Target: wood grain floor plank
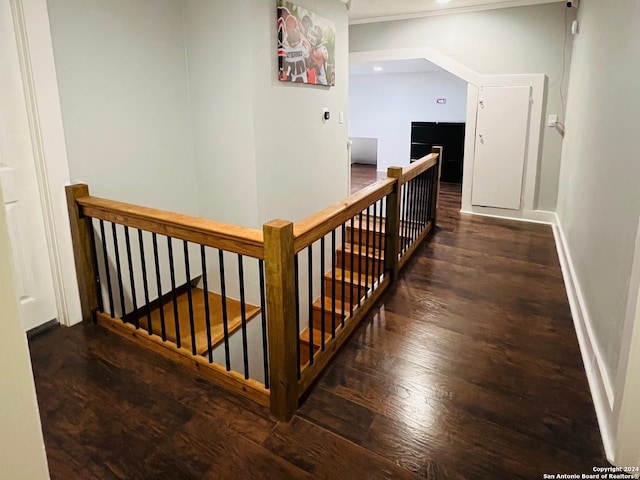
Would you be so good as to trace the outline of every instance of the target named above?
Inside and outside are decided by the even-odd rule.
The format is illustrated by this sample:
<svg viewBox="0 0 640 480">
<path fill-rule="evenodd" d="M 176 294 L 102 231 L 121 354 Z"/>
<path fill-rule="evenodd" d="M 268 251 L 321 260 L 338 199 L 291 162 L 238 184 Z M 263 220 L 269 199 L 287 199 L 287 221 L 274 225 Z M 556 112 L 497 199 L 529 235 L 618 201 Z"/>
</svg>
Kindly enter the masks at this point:
<svg viewBox="0 0 640 480">
<path fill-rule="evenodd" d="M 311 474 L 313 478 L 318 479 L 353 478 L 380 479 L 406 479 L 415 478 L 410 473 L 395 464 L 376 455 L 367 450 L 300 417 L 296 416 L 288 423 L 280 423 L 274 430 L 264 445 L 271 451 L 288 459 Z"/>
</svg>

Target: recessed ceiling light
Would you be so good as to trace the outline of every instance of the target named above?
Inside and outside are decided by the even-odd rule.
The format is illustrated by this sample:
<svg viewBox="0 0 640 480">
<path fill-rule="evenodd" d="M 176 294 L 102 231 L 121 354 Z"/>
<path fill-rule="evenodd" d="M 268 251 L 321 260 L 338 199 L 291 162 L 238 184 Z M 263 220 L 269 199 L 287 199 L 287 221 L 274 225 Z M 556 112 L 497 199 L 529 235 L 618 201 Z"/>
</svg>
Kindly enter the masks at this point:
<svg viewBox="0 0 640 480">
<path fill-rule="evenodd" d="M 452 0 L 436 0 L 436 3 L 441 4 L 451 3 L 449 2 Z"/>
<path fill-rule="evenodd" d="M 383 67 L 379 66 L 375 66 L 371 69 L 375 72 L 378 72 L 383 71 Z"/>
</svg>

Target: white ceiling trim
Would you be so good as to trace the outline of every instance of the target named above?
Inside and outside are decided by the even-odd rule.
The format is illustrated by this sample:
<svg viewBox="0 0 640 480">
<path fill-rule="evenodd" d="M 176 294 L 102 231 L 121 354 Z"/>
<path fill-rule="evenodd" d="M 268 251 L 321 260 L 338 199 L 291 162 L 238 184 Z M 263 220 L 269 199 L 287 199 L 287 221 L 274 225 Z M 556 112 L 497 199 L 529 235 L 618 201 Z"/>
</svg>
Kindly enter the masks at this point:
<svg viewBox="0 0 640 480">
<path fill-rule="evenodd" d="M 503 3 L 495 4 L 491 4 L 454 8 L 450 8 L 426 11 L 375 17 L 366 17 L 349 20 L 349 24 L 353 25 L 373 23 L 421 18 L 425 17 L 464 13 L 506 8 L 527 6 L 540 4 L 557 3 L 564 0 L 508 0 Z"/>
</svg>

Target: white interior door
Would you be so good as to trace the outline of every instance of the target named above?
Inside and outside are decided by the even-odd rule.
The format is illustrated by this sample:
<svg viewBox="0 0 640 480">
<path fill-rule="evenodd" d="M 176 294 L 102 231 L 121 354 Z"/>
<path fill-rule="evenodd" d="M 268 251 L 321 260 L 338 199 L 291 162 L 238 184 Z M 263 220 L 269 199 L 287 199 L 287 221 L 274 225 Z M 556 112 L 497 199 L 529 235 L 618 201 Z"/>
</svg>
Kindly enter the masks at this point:
<svg viewBox="0 0 640 480">
<path fill-rule="evenodd" d="M 21 319 L 24 329 L 28 330 L 56 318 L 57 314 L 51 267 L 43 217 L 39 186 L 37 179 L 21 74 L 9 0 L 0 0 L 0 177 L 10 237 L 16 292 L 19 299 Z"/>
<path fill-rule="evenodd" d="M 523 175 L 527 144 L 527 135 L 529 123 L 531 88 L 527 86 L 518 87 L 481 87 L 479 97 L 471 200 L 472 205 L 519 210 L 521 206 Z"/>
</svg>

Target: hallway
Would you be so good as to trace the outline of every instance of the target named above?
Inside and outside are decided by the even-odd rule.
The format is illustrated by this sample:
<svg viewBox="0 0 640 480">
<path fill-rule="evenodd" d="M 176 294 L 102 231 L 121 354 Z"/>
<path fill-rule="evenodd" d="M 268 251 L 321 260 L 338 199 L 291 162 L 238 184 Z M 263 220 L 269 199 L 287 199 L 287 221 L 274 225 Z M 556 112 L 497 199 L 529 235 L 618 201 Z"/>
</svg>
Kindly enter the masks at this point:
<svg viewBox="0 0 640 480">
<path fill-rule="evenodd" d="M 429 236 L 394 284 L 355 332 L 304 401 L 297 415 L 288 423 L 274 421 L 266 409 L 212 385 L 191 372 L 100 328 L 85 324 L 68 329 L 60 327 L 31 339 L 30 344 L 51 479 L 241 479 L 333 478 L 536 479 L 547 473 L 591 473 L 593 467 L 607 465 L 573 326 L 550 226 L 459 215 L 460 193 L 458 186 L 442 185 L 436 233 Z"/>
</svg>

